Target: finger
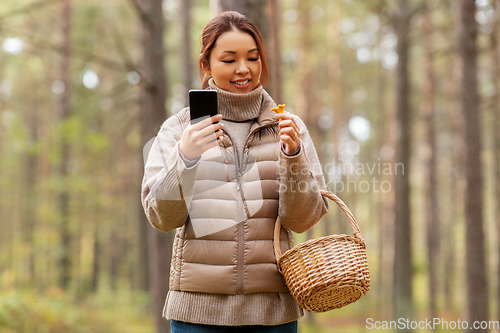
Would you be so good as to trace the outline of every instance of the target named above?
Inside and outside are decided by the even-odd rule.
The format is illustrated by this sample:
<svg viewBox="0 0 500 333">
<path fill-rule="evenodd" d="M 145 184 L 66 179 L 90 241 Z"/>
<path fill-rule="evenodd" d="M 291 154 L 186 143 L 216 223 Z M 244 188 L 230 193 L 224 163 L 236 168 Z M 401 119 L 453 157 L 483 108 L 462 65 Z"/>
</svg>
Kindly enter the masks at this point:
<svg viewBox="0 0 500 333">
<path fill-rule="evenodd" d="M 215 123 L 221 120 L 222 119 L 222 115 L 221 114 L 217 114 L 211 117 L 212 123 Z"/>
<path fill-rule="evenodd" d="M 200 129 L 200 134 L 204 136 L 205 136 L 209 134 L 218 130 L 221 130 L 224 126 L 224 124 L 220 123 L 215 123 L 217 124 L 213 124 L 206 127 L 201 130 Z"/>
<path fill-rule="evenodd" d="M 294 116 L 290 113 L 288 112 L 284 112 L 282 113 L 278 113 L 274 116 L 276 116 L 276 118 L 281 119 L 290 119 Z"/>
<path fill-rule="evenodd" d="M 293 123 L 297 133 L 300 133 L 300 128 L 297 124 L 294 118 L 291 119 Z"/>
<path fill-rule="evenodd" d="M 219 139 L 223 134 L 222 130 L 220 129 L 214 132 L 211 132 L 206 135 L 202 138 L 200 142 L 203 144 L 207 144 L 208 143 Z"/>
<path fill-rule="evenodd" d="M 222 139 L 223 133 L 222 129 L 220 129 L 214 132 L 216 138 L 218 138 Z"/>
<path fill-rule="evenodd" d="M 222 142 L 222 138 L 220 137 L 215 138 L 215 135 L 213 139 L 212 137 L 212 140 L 207 140 L 207 141 L 203 146 L 203 150 L 205 151 L 209 149 L 217 146 Z"/>
<path fill-rule="evenodd" d="M 195 124 L 191 125 L 192 126 L 194 130 L 200 130 L 212 124 L 213 123 L 220 121 L 222 119 L 222 115 L 221 114 L 217 114 L 217 115 L 207 118 Z"/>
<path fill-rule="evenodd" d="M 289 128 L 290 128 L 299 135 L 300 134 L 300 130 L 296 123 L 295 123 L 292 118 L 291 120 L 285 120 L 281 122 L 280 123 L 279 128 L 280 126 L 280 132 L 282 129 Z"/>
<path fill-rule="evenodd" d="M 281 135 L 281 140 L 284 144 L 285 146 L 285 150 L 288 151 L 293 152 L 297 150 L 299 145 L 299 144 L 292 139 L 291 138 L 291 137 L 285 134 L 286 135 Z"/>
<path fill-rule="evenodd" d="M 224 126 L 225 125 L 221 123 L 217 123 L 217 124 L 210 125 L 204 128 L 199 131 L 199 135 L 204 136 L 210 135 L 210 134 L 222 129 Z"/>
<path fill-rule="evenodd" d="M 299 137 L 299 133 L 294 130 L 293 127 L 285 127 L 287 128 L 283 128 L 280 132 L 281 135 L 285 135 L 289 137 L 293 140 L 297 139 Z"/>
<path fill-rule="evenodd" d="M 293 121 L 292 119 L 288 119 L 280 121 L 279 126 L 280 128 L 287 127 L 291 127 L 296 125 Z"/>
<path fill-rule="evenodd" d="M 287 112 L 283 113 L 279 113 L 275 115 L 276 118 L 280 120 L 280 122 L 284 120 L 289 120 L 293 119 L 294 116 L 291 114 Z"/>
<path fill-rule="evenodd" d="M 280 114 L 277 114 L 276 117 L 277 118 L 281 120 L 280 123 L 280 128 L 282 125 L 282 123 L 288 123 L 289 119 L 294 125 L 294 127 L 297 132 L 300 132 L 300 129 L 296 122 L 294 117 L 292 114 L 288 113 L 284 113 Z"/>
<path fill-rule="evenodd" d="M 285 145 L 285 148 L 291 148 L 295 150 L 298 148 L 299 144 L 299 143 L 294 141 L 289 135 L 283 134 L 281 137 L 281 142 L 282 140 Z"/>
</svg>

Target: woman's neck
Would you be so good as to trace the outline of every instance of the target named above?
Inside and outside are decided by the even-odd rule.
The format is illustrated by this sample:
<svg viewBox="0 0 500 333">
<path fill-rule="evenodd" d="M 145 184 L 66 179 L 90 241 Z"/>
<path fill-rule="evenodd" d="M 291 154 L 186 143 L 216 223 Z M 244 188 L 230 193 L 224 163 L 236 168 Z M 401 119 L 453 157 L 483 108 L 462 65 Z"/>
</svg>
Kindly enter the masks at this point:
<svg viewBox="0 0 500 333">
<path fill-rule="evenodd" d="M 260 85 L 250 92 L 241 94 L 230 92 L 221 88 L 216 85 L 212 77 L 209 81 L 209 88 L 217 91 L 218 101 L 218 109 L 224 119 L 241 122 L 256 118 L 259 116 L 261 108 L 263 87 Z"/>
</svg>

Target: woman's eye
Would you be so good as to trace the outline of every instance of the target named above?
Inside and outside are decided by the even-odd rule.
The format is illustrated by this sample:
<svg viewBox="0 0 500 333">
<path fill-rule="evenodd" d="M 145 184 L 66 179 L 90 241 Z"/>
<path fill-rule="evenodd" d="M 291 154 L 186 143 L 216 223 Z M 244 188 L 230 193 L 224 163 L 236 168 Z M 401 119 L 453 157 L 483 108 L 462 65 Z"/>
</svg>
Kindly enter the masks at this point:
<svg viewBox="0 0 500 333">
<path fill-rule="evenodd" d="M 249 61 L 257 61 L 260 59 L 258 58 L 250 58 Z"/>
<path fill-rule="evenodd" d="M 228 63 L 228 64 L 234 62 L 234 60 L 224 60 L 221 62 Z"/>
</svg>

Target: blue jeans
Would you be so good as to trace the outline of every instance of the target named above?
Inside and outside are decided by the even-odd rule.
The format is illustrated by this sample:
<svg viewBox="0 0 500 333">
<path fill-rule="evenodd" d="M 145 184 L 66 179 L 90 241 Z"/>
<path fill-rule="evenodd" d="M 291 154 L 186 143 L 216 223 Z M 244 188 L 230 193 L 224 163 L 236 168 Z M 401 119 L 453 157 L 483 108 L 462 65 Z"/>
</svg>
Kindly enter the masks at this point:
<svg viewBox="0 0 500 333">
<path fill-rule="evenodd" d="M 222 326 L 210 325 L 196 324 L 179 321 L 171 320 L 171 332 L 174 333 L 231 333 L 235 332 L 240 333 L 297 333 L 297 321 L 275 326 L 252 325 L 248 326 Z"/>
</svg>

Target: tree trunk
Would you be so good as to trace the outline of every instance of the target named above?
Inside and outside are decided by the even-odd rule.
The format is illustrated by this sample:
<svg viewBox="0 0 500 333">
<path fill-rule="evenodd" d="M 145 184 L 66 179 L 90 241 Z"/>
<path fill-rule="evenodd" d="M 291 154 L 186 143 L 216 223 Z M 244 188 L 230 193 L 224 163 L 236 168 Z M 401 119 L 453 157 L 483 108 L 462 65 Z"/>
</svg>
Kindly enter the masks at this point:
<svg viewBox="0 0 500 333">
<path fill-rule="evenodd" d="M 182 49 L 181 51 L 183 55 L 182 60 L 183 58 L 183 83 L 185 87 L 185 94 L 186 102 L 188 99 L 188 90 L 193 88 L 193 70 L 192 70 L 195 65 L 192 61 L 192 52 L 190 34 L 190 30 L 192 25 L 191 18 L 191 0 L 183 0 L 180 5 L 181 7 L 181 14 L 182 30 L 183 38 Z"/>
<path fill-rule="evenodd" d="M 390 303 L 391 282 L 392 278 L 393 245 L 394 235 L 393 229 L 394 195 L 392 186 L 385 195 L 381 195 L 372 191 L 373 200 L 375 201 L 377 216 L 376 220 L 378 224 L 377 228 L 379 231 L 377 248 L 378 254 L 378 263 L 376 279 L 380 282 L 374 291 L 377 295 L 377 316 L 382 317 L 389 317 Z M 396 143 L 395 133 L 394 129 L 396 128 L 394 108 L 388 107 L 385 97 L 390 86 L 386 77 L 387 70 L 382 66 L 382 61 L 378 61 L 377 65 L 376 102 L 376 119 L 374 125 L 374 133 L 376 136 L 376 150 L 379 155 L 384 147 L 395 147 Z M 378 160 L 378 164 L 389 163 L 394 164 L 394 156 L 382 156 Z M 380 28 L 377 34 L 377 45 L 381 45 L 383 34 Z M 380 183 L 386 180 L 391 181 L 389 177 L 379 172 Z"/>
<path fill-rule="evenodd" d="M 3 120 L 0 124 L 0 180 L 8 179 L 6 177 L 8 174 L 6 165 L 7 155 L 5 152 L 5 137 L 6 127 Z M 2 226 L 2 233 L 0 233 L 0 243 L 6 247 L 1 247 L 0 250 L 4 251 L 11 250 L 13 247 L 10 241 L 13 237 L 12 228 L 7 226 Z M 0 209 L 3 213 L 2 219 L 11 220 L 6 199 L 7 195 L 7 191 L 5 190 L 5 186 L 1 186 L 0 189 Z M 5 53 L 1 52 L 0 55 L 0 82 L 3 80 L 5 68 Z M 8 259 L 0 262 L 0 271 L 5 272 L 10 265 L 11 268 L 10 261 L 12 259 Z M 5 119 L 4 117 L 3 94 L 0 94 L 0 119 Z M 6 258 L 12 258 L 12 255 L 6 253 Z M 2 185 L 5 183 L 2 181 Z"/>
<path fill-rule="evenodd" d="M 450 194 L 449 199 L 450 205 L 448 208 L 450 212 L 446 221 L 448 222 L 444 226 L 443 235 L 443 239 L 444 275 L 443 279 L 444 293 L 444 306 L 448 311 L 453 312 L 455 301 L 454 292 L 455 280 L 454 282 L 455 264 L 456 257 L 455 252 L 455 223 L 457 217 L 455 200 L 457 199 L 457 181 L 456 176 L 452 171 L 449 176 L 450 186 Z"/>
<path fill-rule="evenodd" d="M 494 198 L 496 198 L 493 209 L 497 249 L 497 279 L 496 283 L 497 287 L 497 318 L 500 318 L 500 135 L 498 129 L 500 125 L 499 121 L 500 115 L 499 97 L 500 91 L 498 74 L 500 74 L 500 66 L 498 44 L 498 29 L 499 27 L 498 20 L 495 20 L 491 23 L 492 27 L 492 32 L 490 33 L 491 49 L 492 84 L 494 88 L 494 92 L 492 98 L 492 135 L 494 158 L 493 164 L 494 194 Z M 497 0 L 492 0 L 491 5 L 495 13 L 498 13 L 498 4 Z"/>
<path fill-rule="evenodd" d="M 465 203 L 466 238 L 466 293 L 467 321 L 488 321 L 488 300 L 484 250 L 484 243 L 482 205 L 482 167 L 480 159 L 481 152 L 479 99 L 477 77 L 477 46 L 476 42 L 477 30 L 477 23 L 475 19 L 476 8 L 474 1 L 468 0 L 459 1 L 461 27 L 459 37 L 459 52 L 462 60 L 461 101 L 461 106 L 464 122 L 464 137 L 466 154 L 465 173 L 466 180 Z M 487 332 L 487 329 L 473 329 L 470 324 L 467 332 Z"/>
<path fill-rule="evenodd" d="M 114 229 L 110 231 L 109 238 L 108 254 L 109 262 L 109 271 L 108 273 L 110 282 L 109 285 L 110 289 L 115 293 L 117 292 L 117 281 L 119 277 L 118 274 L 118 266 L 120 251 L 120 246 L 119 242 L 120 242 L 119 238 Z"/>
<path fill-rule="evenodd" d="M 24 103 L 26 107 L 24 111 L 26 123 L 27 135 L 27 147 L 24 153 L 23 160 L 23 168 L 24 174 L 21 181 L 23 196 L 23 206 L 21 207 L 22 215 L 22 230 L 24 245 L 27 250 L 23 259 L 23 268 L 26 274 L 23 280 L 30 286 L 36 285 L 35 266 L 35 256 L 36 250 L 34 240 L 35 230 L 37 215 L 37 198 L 38 167 L 39 153 L 37 147 L 37 132 L 39 125 L 41 110 L 40 103 L 36 90 L 39 84 L 36 80 L 27 80 L 27 91 L 32 92 Z M 27 26 L 32 35 L 37 29 L 37 25 L 35 21 L 31 21 Z M 34 51 L 30 51 L 30 55 L 36 55 Z"/>
<path fill-rule="evenodd" d="M 444 301 L 444 306 L 448 311 L 453 312 L 457 310 L 457 303 L 456 286 L 459 281 L 456 277 L 456 273 L 458 268 L 457 261 L 461 259 L 457 252 L 457 230 L 461 227 L 462 215 L 460 203 L 464 194 L 465 183 L 462 175 L 458 172 L 464 165 L 465 157 L 462 140 L 460 140 L 463 134 L 463 123 L 462 118 L 458 114 L 460 107 L 458 100 L 460 75 L 457 69 L 461 67 L 459 54 L 455 51 L 457 48 L 458 40 L 452 40 L 449 46 L 450 54 L 450 60 L 445 67 L 450 81 L 443 93 L 454 98 L 447 98 L 444 105 L 444 112 L 446 116 L 446 120 L 450 128 L 452 141 L 454 142 L 452 160 L 449 166 L 450 171 L 449 178 L 449 198 L 450 206 L 442 212 L 448 212 L 446 222 L 443 226 L 442 249 L 444 273 L 443 281 Z M 459 23 L 459 11 L 456 7 L 452 12 L 452 20 Z M 459 24 L 455 24 L 454 30 L 454 34 L 458 36 L 459 30 Z"/>
<path fill-rule="evenodd" d="M 262 36 L 267 46 L 268 38 L 268 23 L 266 19 L 265 10 L 268 0 L 218 0 L 218 8 L 219 12 L 230 11 L 236 11 L 248 17 L 257 27 L 262 35 Z"/>
<path fill-rule="evenodd" d="M 411 243 L 410 202 L 410 190 L 409 186 L 410 170 L 411 132 L 410 119 L 411 119 L 409 74 L 408 70 L 409 36 L 410 7 L 408 0 L 398 0 L 398 5 L 396 17 L 395 30 L 398 38 L 397 49 L 398 56 L 396 92 L 396 104 L 398 128 L 398 136 L 396 150 L 396 166 L 400 163 L 404 166 L 404 174 L 399 173 L 395 175 L 395 249 L 393 287 L 393 310 L 394 318 L 413 318 L 412 280 L 413 276 Z"/>
<path fill-rule="evenodd" d="M 139 267 L 138 271 L 139 275 L 138 278 L 140 289 L 144 291 L 148 291 L 151 290 L 150 281 L 151 281 L 149 265 L 150 260 L 148 246 L 148 231 L 150 227 L 149 222 L 145 216 L 141 205 L 139 212 L 138 220 L 139 224 L 138 228 L 139 238 Z"/>
<path fill-rule="evenodd" d="M 281 78 L 281 54 L 280 50 L 281 46 L 280 39 L 280 29 L 281 17 L 282 17 L 278 0 L 270 0 L 267 9 L 268 34 L 267 39 L 267 44 L 268 64 L 270 76 L 269 84 L 267 90 L 269 93 L 278 104 L 283 103 L 283 98 Z"/>
<path fill-rule="evenodd" d="M 27 279 L 25 280 L 30 284 L 35 283 L 35 253 L 36 249 L 34 245 L 35 221 L 36 217 L 37 197 L 36 187 L 37 179 L 38 153 L 36 148 L 37 138 L 37 131 L 39 124 L 39 110 L 36 100 L 32 100 L 29 104 L 29 109 L 26 110 L 29 135 L 28 141 L 29 145 L 24 158 L 25 171 L 23 188 L 25 189 L 25 203 L 23 216 L 24 220 L 23 222 L 24 230 L 23 230 L 25 245 L 29 250 L 26 256 Z M 35 91 L 36 87 L 30 86 L 31 91 Z M 29 82 L 32 84 L 36 82 Z"/>
<path fill-rule="evenodd" d="M 132 0 L 139 14 L 142 25 L 143 59 L 144 72 L 143 81 L 143 110 L 141 120 L 141 135 L 142 147 L 157 134 L 161 125 L 167 117 L 165 106 L 167 87 L 164 64 L 163 32 L 164 26 L 162 0 Z M 171 233 L 163 233 L 149 226 L 146 231 L 148 245 L 150 280 L 150 289 L 152 294 L 154 315 L 157 333 L 170 332 L 169 322 L 161 316 L 165 298 L 168 291 L 169 273 L 173 238 Z M 141 228 L 150 225 L 140 207 L 141 214 L 140 218 Z M 143 165 L 141 153 L 141 165 Z"/>
<path fill-rule="evenodd" d="M 69 147 L 69 143 L 63 130 L 60 140 L 61 148 L 61 159 L 59 169 L 59 177 L 62 185 L 58 197 L 58 206 L 60 218 L 59 224 L 60 228 L 61 253 L 59 259 L 59 266 L 60 270 L 59 283 L 60 287 L 67 290 L 69 286 L 71 275 L 71 241 L 69 213 L 69 202 L 70 196 L 68 186 L 68 177 Z M 60 98 L 60 118 L 63 128 L 66 121 L 70 116 L 70 82 L 71 78 L 69 65 L 70 59 L 70 53 L 69 49 L 70 41 L 70 25 L 71 15 L 70 0 L 61 0 L 61 31 L 62 35 L 61 50 L 61 55 L 60 80 L 64 83 L 65 89 Z"/>
<path fill-rule="evenodd" d="M 92 268 L 91 285 L 91 289 L 93 293 L 96 293 L 98 289 L 98 283 L 100 268 L 100 262 L 99 258 L 100 248 L 99 236 L 98 227 L 94 225 L 93 238 L 93 253 Z"/>
<path fill-rule="evenodd" d="M 422 84 L 422 107 L 421 111 L 423 116 L 426 129 L 427 146 L 428 150 L 427 163 L 428 174 L 427 183 L 427 194 L 425 199 L 427 215 L 426 232 L 427 243 L 428 277 L 429 289 L 428 287 L 429 307 L 429 318 L 437 318 L 436 300 L 437 294 L 437 272 L 440 255 L 440 249 L 439 245 L 440 233 L 439 202 L 437 190 L 437 163 L 436 138 L 434 120 L 435 116 L 434 107 L 434 93 L 433 44 L 432 42 L 434 30 L 431 14 L 430 10 L 424 10 L 422 17 L 422 25 L 424 36 L 423 40 L 424 54 L 424 78 Z"/>
</svg>

